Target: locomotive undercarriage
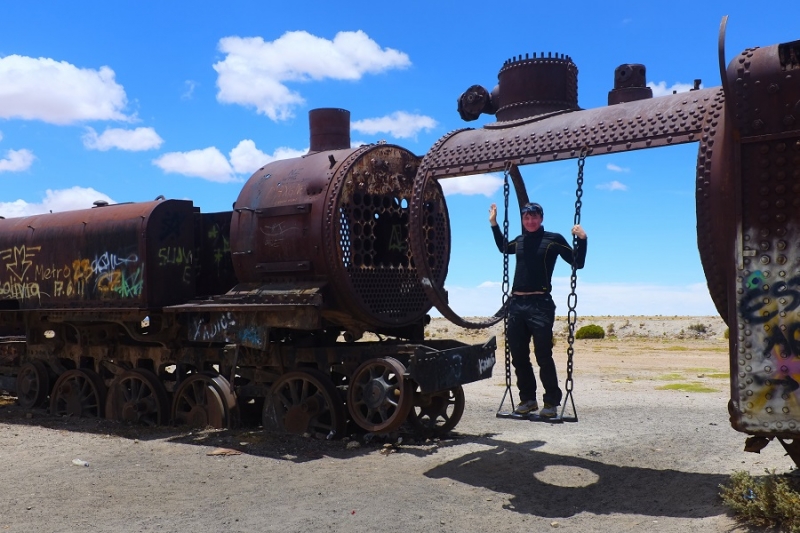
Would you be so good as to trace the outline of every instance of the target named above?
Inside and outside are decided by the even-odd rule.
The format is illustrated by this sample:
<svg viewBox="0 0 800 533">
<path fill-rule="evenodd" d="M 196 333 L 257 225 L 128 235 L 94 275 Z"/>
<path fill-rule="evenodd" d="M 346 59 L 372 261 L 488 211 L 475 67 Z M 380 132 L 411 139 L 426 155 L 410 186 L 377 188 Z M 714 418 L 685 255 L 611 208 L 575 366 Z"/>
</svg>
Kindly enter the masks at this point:
<svg viewBox="0 0 800 533">
<path fill-rule="evenodd" d="M 353 431 L 392 432 L 407 423 L 414 430 L 435 434 L 449 432 L 458 422 L 465 406 L 462 384 L 489 377 L 494 362 L 495 338 L 483 345 L 470 346 L 451 340 L 427 340 L 424 344 L 392 339 L 346 342 L 341 327 L 304 331 L 288 327 L 273 308 L 267 313 L 276 327 L 261 327 L 262 336 L 245 337 L 233 327 L 238 316 L 252 316 L 252 309 L 238 315 L 234 312 L 145 312 L 141 310 L 98 312 L 22 312 L 26 336 L 7 337 L 0 348 L 0 388 L 17 393 L 19 404 L 26 408 L 49 408 L 52 415 L 105 418 L 151 426 L 171 424 L 219 428 L 262 424 L 266 430 L 334 437 Z M 206 330 L 207 341 L 198 342 L 197 319 L 208 325 L 217 321 L 217 329 Z M 0 322 L 5 331 L 10 331 L 20 313 L 3 313 Z M 299 310 L 291 309 L 287 315 L 297 319 Z"/>
</svg>

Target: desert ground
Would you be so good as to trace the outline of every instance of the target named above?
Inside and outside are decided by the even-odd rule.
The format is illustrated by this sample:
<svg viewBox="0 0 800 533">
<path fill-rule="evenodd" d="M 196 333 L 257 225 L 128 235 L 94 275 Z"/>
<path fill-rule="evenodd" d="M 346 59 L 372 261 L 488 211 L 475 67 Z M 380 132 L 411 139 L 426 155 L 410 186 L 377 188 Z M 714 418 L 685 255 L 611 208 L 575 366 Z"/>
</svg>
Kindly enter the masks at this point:
<svg viewBox="0 0 800 533">
<path fill-rule="evenodd" d="M 580 532 L 744 532 L 722 506 L 717 489 L 735 471 L 788 473 L 795 467 L 776 442 L 758 454 L 742 452 L 746 436 L 733 430 L 728 423 L 729 373 L 725 325 L 718 317 L 582 317 L 578 325 L 595 323 L 615 333 L 602 340 L 582 340 L 575 343 L 574 399 L 578 421 L 558 424 L 496 418 L 505 387 L 502 328 L 468 332 L 436 318 L 427 329 L 427 336 L 457 338 L 474 344 L 498 335 L 498 361 L 492 378 L 465 386 L 466 410 L 460 423 L 449 436 L 434 440 L 403 431 L 389 435 L 356 435 L 340 440 L 268 434 L 256 427 L 225 430 L 186 431 L 179 428 L 143 429 L 105 421 L 57 418 L 42 410 L 27 411 L 15 405 L 13 396 L 0 396 L 0 532 L 239 532 L 270 531 L 505 532 L 562 530 Z M 557 325 L 556 355 L 562 384 L 565 376 L 566 343 L 563 318 Z M 88 462 L 88 466 L 73 465 L 74 458 Z"/>
</svg>

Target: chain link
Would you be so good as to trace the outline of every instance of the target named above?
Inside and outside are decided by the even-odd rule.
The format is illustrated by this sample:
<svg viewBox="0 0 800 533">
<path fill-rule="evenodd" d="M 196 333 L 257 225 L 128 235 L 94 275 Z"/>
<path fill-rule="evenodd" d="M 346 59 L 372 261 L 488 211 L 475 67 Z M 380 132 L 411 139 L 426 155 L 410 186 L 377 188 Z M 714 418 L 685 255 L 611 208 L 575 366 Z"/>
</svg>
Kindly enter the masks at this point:
<svg viewBox="0 0 800 533">
<path fill-rule="evenodd" d="M 509 183 L 510 164 L 506 164 L 504 175 L 504 183 L 503 187 L 504 195 L 504 209 L 503 230 L 504 242 L 507 244 L 503 254 L 503 273 L 502 290 L 503 294 L 502 301 L 504 311 L 503 326 L 505 368 L 505 379 L 507 391 L 511 391 L 511 362 L 510 349 L 507 342 L 508 316 L 508 302 L 510 290 L 508 245 L 509 235 L 509 218 L 508 213 L 510 188 Z M 514 407 L 513 395 L 510 399 L 513 411 Z"/>
<path fill-rule="evenodd" d="M 573 364 L 575 332 L 575 327 L 577 320 L 577 294 L 576 290 L 577 284 L 577 269 L 573 260 L 570 282 L 570 287 L 571 291 L 567 299 L 568 311 L 567 319 L 568 319 L 567 375 L 565 383 L 565 388 L 568 395 L 573 391 Z M 588 149 L 584 146 L 581 150 L 578 162 L 578 170 L 574 221 L 574 225 L 580 225 L 581 215 L 584 175 L 584 167 Z M 576 250 L 578 245 L 578 239 L 577 235 L 573 235 L 573 250 Z"/>
</svg>

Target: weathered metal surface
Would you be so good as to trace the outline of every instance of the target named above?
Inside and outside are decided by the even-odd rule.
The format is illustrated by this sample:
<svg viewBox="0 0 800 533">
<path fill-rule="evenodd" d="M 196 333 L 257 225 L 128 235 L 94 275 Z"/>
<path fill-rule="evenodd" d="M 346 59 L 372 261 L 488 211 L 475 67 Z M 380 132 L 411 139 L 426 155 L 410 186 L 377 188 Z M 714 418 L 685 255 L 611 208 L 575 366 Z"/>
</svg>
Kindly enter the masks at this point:
<svg viewBox="0 0 800 533">
<path fill-rule="evenodd" d="M 615 105 L 621 103 L 651 98 L 653 97 L 652 89 L 646 86 L 646 67 L 641 64 L 624 64 L 619 66 L 615 69 L 614 80 L 614 88 L 609 92 L 608 99 L 608 105 Z"/>
<path fill-rule="evenodd" d="M 196 297 L 224 294 L 237 284 L 237 279 L 234 271 L 230 248 L 230 228 L 232 212 L 194 214 L 195 228 L 195 246 L 194 259 L 196 274 Z"/>
<path fill-rule="evenodd" d="M 6 300 L 5 309 L 12 303 L 20 309 L 157 307 L 183 301 L 194 296 L 192 202 L 168 199 L 168 201 L 113 205 L 84 210 L 0 220 L 0 300 Z"/>
<path fill-rule="evenodd" d="M 492 337 L 488 342 L 482 345 L 466 345 L 438 351 L 431 351 L 424 347 L 419 347 L 411 358 L 408 370 L 409 374 L 420 387 L 422 393 L 428 393 L 450 389 L 465 384 L 491 377 L 495 362 L 496 338 Z"/>
<path fill-rule="evenodd" d="M 733 172 L 728 176 L 729 184 L 738 192 L 734 222 L 727 229 L 726 238 L 735 243 L 729 295 L 729 323 L 731 330 L 732 424 L 738 430 L 757 435 L 774 435 L 796 438 L 800 430 L 800 272 L 798 260 L 800 256 L 800 122 L 800 41 L 744 51 L 729 64 L 727 74 L 732 93 L 730 105 L 734 138 L 740 139 L 736 146 Z"/>
<path fill-rule="evenodd" d="M 310 146 L 309 153 L 325 151 L 348 149 L 351 147 L 350 136 L 350 112 L 344 109 L 332 108 L 317 108 L 309 111 Z"/>
<path fill-rule="evenodd" d="M 534 53 L 532 58 L 528 56 L 511 59 L 505 62 L 498 75 L 498 108 L 496 112 L 498 122 L 512 121 L 542 114 L 568 110 L 577 110 L 578 91 L 577 68 L 569 56 L 550 53 L 545 58 L 543 51 L 539 57 Z"/>
<path fill-rule="evenodd" d="M 415 262 L 408 244 L 408 203 L 420 158 L 394 145 L 379 144 L 356 148 L 313 152 L 302 158 L 272 162 L 259 170 L 245 185 L 235 205 L 231 227 L 231 247 L 234 266 L 239 282 L 264 283 L 313 281 L 326 282 L 326 306 L 329 318 L 343 326 L 359 329 L 398 328 L 419 322 L 431 307 L 416 273 Z M 431 246 L 422 257 L 433 266 L 435 280 L 443 283 L 449 258 L 449 222 L 441 189 L 435 184 L 425 195 L 425 216 L 421 225 Z M 339 146 L 331 139 L 316 147 Z"/>
</svg>

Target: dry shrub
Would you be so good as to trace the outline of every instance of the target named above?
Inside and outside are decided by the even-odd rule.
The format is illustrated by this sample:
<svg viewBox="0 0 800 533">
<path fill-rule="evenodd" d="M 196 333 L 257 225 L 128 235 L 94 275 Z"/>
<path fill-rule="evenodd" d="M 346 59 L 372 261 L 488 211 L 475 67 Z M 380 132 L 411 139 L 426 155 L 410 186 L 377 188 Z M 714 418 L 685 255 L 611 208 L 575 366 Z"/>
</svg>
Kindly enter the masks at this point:
<svg viewBox="0 0 800 533">
<path fill-rule="evenodd" d="M 725 505 L 731 509 L 735 515 L 736 519 L 744 523 L 759 527 L 774 527 L 784 531 L 800 533 L 800 493 L 798 493 L 798 480 L 777 475 L 767 470 L 765 476 L 758 478 L 754 478 L 745 472 L 734 472 L 728 484 L 720 485 L 720 495 Z"/>
<path fill-rule="evenodd" d="M 581 327 L 576 333 L 575 336 L 576 339 L 601 339 L 605 337 L 605 332 L 601 326 L 592 324 Z"/>
</svg>

